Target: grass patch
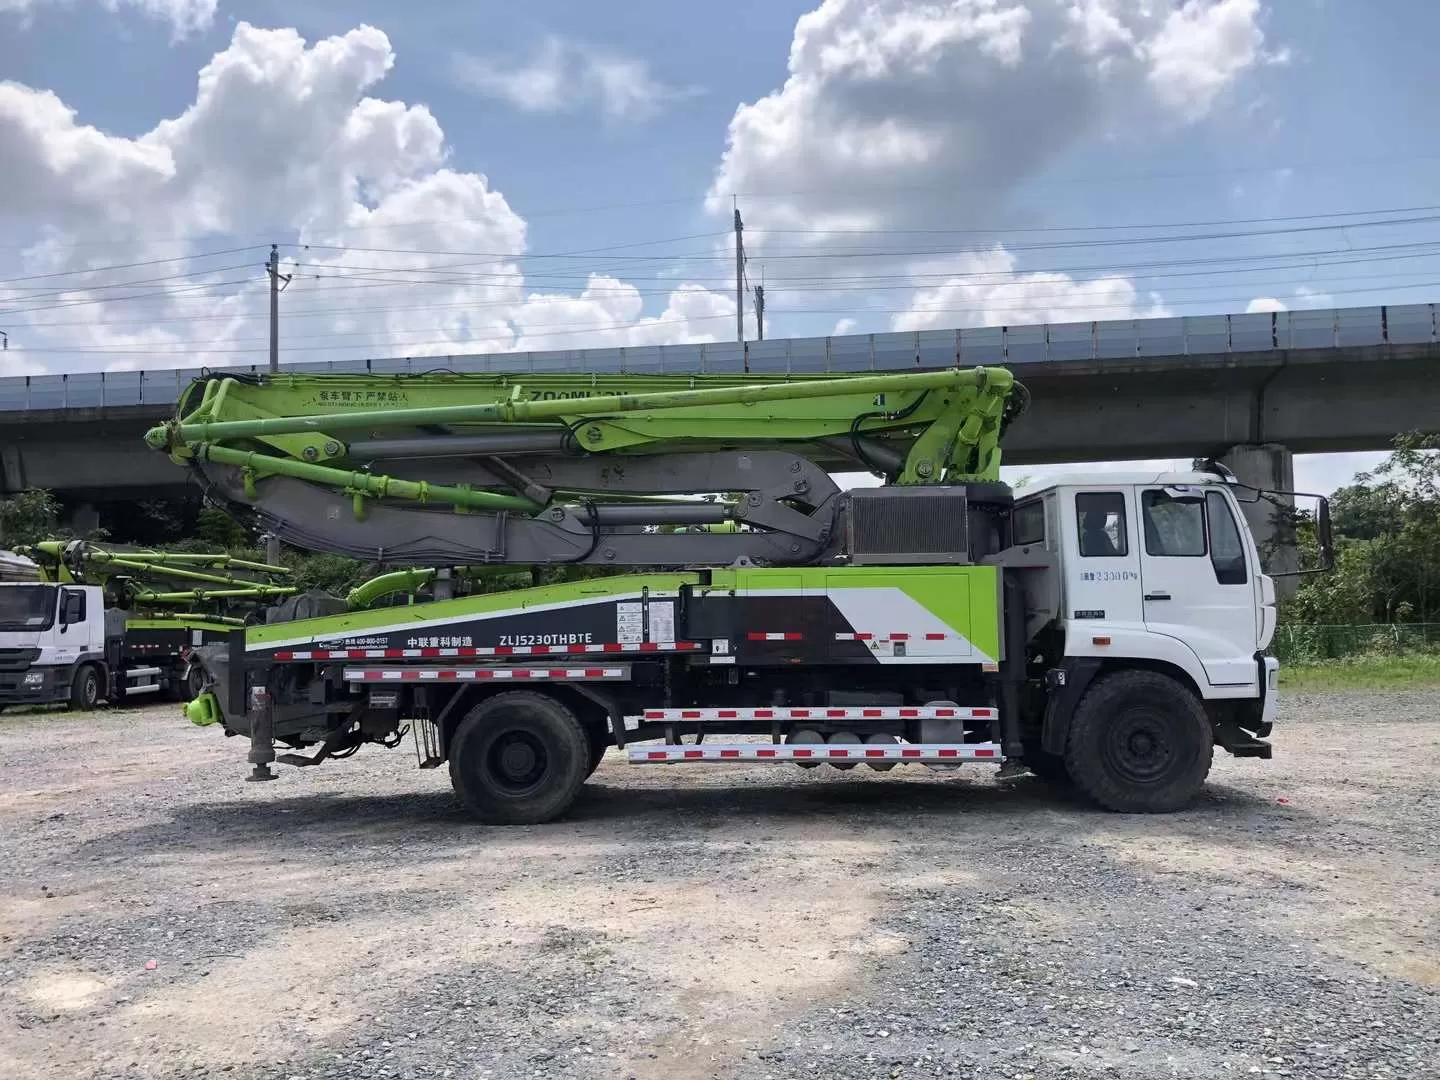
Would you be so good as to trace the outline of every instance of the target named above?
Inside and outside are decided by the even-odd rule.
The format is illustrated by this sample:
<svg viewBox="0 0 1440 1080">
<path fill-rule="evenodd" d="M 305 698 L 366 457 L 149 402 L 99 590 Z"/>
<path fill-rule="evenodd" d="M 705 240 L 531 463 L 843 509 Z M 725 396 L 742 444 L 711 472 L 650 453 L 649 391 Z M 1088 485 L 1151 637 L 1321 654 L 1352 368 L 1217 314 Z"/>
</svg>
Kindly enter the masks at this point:
<svg viewBox="0 0 1440 1080">
<path fill-rule="evenodd" d="M 1282 662 L 1280 670 L 1280 685 L 1284 690 L 1300 691 L 1400 689 L 1416 687 L 1440 685 L 1440 655 L 1421 654 L 1405 656 L 1360 656 L 1321 662 Z"/>
</svg>

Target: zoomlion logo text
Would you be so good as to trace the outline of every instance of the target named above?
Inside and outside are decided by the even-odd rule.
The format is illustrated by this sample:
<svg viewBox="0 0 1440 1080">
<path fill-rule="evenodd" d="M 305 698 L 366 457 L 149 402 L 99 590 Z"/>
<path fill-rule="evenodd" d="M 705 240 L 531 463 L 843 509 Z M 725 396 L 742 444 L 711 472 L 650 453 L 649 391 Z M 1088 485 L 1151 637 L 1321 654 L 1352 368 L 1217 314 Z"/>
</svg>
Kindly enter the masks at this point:
<svg viewBox="0 0 1440 1080">
<path fill-rule="evenodd" d="M 588 390 L 566 391 L 552 391 L 530 390 L 528 399 L 532 401 L 541 400 L 554 400 L 581 399 L 593 397 L 597 395 Z"/>
</svg>

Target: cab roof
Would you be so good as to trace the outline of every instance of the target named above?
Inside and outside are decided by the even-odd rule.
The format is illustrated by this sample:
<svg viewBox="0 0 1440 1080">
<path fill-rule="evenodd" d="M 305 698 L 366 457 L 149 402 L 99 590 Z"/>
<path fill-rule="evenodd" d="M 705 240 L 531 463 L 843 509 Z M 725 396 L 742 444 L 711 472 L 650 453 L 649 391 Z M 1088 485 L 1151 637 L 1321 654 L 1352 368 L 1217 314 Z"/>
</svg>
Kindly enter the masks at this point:
<svg viewBox="0 0 1440 1080">
<path fill-rule="evenodd" d="M 1112 487 L 1141 485 L 1148 486 L 1227 486 L 1224 477 L 1213 473 L 1190 471 L 1098 471 L 1062 474 L 1016 489 L 1014 494 L 1017 501 L 1060 488 L 1078 488 L 1101 489 Z"/>
</svg>

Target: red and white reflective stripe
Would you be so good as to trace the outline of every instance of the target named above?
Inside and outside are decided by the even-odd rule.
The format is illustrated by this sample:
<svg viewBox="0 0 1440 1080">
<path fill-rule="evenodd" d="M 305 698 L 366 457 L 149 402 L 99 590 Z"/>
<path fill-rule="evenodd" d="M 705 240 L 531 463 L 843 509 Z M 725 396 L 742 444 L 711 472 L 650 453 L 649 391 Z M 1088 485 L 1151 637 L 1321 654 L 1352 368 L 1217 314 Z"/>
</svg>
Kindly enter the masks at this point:
<svg viewBox="0 0 1440 1080">
<path fill-rule="evenodd" d="M 919 640 L 930 641 L 961 640 L 961 635 L 938 632 L 927 632 L 923 633 L 901 632 L 879 633 L 858 632 L 860 633 L 835 633 L 835 641 L 902 641 Z"/>
<path fill-rule="evenodd" d="M 616 643 L 553 645 L 387 649 L 279 650 L 273 655 L 276 661 L 441 658 L 469 658 L 507 656 L 604 654 L 699 651 L 703 646 L 692 642 L 675 642 L 663 643 L 649 642 L 645 643 Z"/>
<path fill-rule="evenodd" d="M 929 763 L 972 761 L 999 761 L 1002 756 L 1000 745 L 995 743 L 958 744 L 897 744 L 773 744 L 632 746 L 628 748 L 628 759 L 631 764 L 650 764 L 728 761 L 753 762 L 854 762 L 877 761 Z"/>
<path fill-rule="evenodd" d="M 751 642 L 768 641 L 794 641 L 803 640 L 803 634 L 796 632 L 749 632 L 746 639 Z"/>
<path fill-rule="evenodd" d="M 628 667 L 503 668 L 505 667 L 448 669 L 428 668 L 346 668 L 342 675 L 347 682 L 445 682 L 468 681 L 585 681 L 628 678 Z"/>
<path fill-rule="evenodd" d="M 991 707 L 913 706 L 849 706 L 841 707 L 681 708 L 644 710 L 637 719 L 648 722 L 736 720 L 861 720 L 946 719 L 993 720 L 998 712 Z"/>
</svg>

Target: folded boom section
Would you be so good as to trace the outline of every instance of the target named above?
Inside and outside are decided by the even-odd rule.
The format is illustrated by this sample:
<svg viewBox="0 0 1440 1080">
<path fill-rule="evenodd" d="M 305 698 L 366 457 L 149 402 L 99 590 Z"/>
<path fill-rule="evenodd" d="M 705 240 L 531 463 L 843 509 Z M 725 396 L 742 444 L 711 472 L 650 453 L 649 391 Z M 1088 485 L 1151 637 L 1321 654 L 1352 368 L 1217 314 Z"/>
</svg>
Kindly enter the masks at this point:
<svg viewBox="0 0 1440 1080">
<path fill-rule="evenodd" d="M 779 377 L 680 375 L 477 375 L 442 372 L 416 376 L 278 375 L 259 378 L 216 376 L 192 384 L 172 421 L 147 433 L 147 443 L 193 469 L 212 498 L 295 546 L 402 566 L 577 563 L 648 566 L 815 563 L 851 551 L 853 497 L 838 490 L 831 473 L 869 471 L 900 487 L 964 486 L 998 493 L 999 442 L 1005 426 L 1023 408 L 1024 392 L 1005 369 L 955 369 L 894 374 Z M 883 513 L 922 528 L 926 512 L 918 503 L 897 501 Z"/>
</svg>

